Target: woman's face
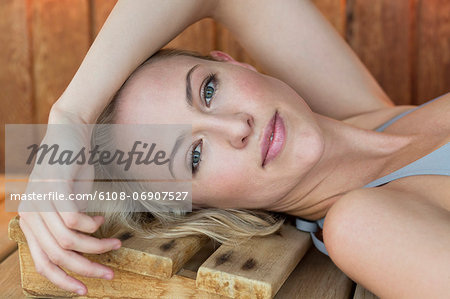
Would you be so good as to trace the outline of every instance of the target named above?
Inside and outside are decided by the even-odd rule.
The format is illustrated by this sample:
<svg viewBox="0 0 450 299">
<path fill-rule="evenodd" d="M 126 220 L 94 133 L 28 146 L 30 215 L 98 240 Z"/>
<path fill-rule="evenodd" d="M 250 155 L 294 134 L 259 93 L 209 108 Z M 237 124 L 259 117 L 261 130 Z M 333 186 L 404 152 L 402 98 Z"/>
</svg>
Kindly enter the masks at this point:
<svg viewBox="0 0 450 299">
<path fill-rule="evenodd" d="M 144 67 L 130 82 L 118 104 L 117 123 L 150 124 L 192 124 L 192 139 L 182 143 L 178 151 L 184 162 L 193 168 L 192 181 L 193 205 L 201 207 L 267 209 L 276 205 L 277 201 L 287 196 L 318 161 L 323 153 L 323 141 L 322 134 L 310 109 L 301 97 L 285 83 L 277 79 L 257 72 L 234 61 L 222 62 L 210 61 L 187 56 L 177 56 L 158 60 Z M 280 129 L 276 129 L 273 141 L 280 150 L 277 155 L 263 165 L 265 153 L 263 143 L 270 144 L 270 136 L 265 131 L 277 112 L 284 125 L 284 134 L 280 133 Z M 187 99 L 187 85 L 191 86 L 192 104 Z M 186 80 L 189 73 L 190 80 Z"/>
</svg>

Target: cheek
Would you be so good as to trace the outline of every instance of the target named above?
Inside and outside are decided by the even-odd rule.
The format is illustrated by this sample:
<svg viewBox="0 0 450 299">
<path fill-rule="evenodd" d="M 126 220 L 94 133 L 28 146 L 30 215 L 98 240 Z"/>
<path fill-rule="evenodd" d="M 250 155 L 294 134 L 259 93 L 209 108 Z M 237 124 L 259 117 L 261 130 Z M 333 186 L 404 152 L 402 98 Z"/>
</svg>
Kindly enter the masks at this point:
<svg viewBox="0 0 450 299">
<path fill-rule="evenodd" d="M 239 102 L 260 102 L 264 99 L 268 97 L 269 93 L 265 90 L 269 82 L 261 74 L 249 71 L 244 70 L 239 73 L 234 75 L 232 78 L 230 88 L 231 86 L 234 90 L 233 94 L 237 95 L 239 99 Z"/>
<path fill-rule="evenodd" d="M 248 184 L 245 183 L 249 175 L 248 170 L 243 163 L 232 162 L 228 162 L 223 161 L 222 163 L 216 165 L 214 169 L 220 169 L 220 171 L 211 171 L 208 177 L 207 187 L 206 190 L 208 190 L 210 194 L 214 194 L 222 198 L 227 197 L 230 197 L 234 194 L 243 194 L 247 193 L 248 188 Z"/>
<path fill-rule="evenodd" d="M 193 189 L 194 201 L 206 204 L 206 205 L 221 208 L 234 208 L 239 207 L 246 203 L 242 202 L 251 195 L 254 188 L 253 184 L 249 184 L 249 180 L 248 178 L 253 176 L 249 172 L 249 167 L 245 167 L 244 162 L 240 163 L 237 161 L 229 162 L 225 159 L 221 159 L 219 162 L 204 168 L 204 173 L 201 179 L 197 180 L 193 185 Z"/>
</svg>

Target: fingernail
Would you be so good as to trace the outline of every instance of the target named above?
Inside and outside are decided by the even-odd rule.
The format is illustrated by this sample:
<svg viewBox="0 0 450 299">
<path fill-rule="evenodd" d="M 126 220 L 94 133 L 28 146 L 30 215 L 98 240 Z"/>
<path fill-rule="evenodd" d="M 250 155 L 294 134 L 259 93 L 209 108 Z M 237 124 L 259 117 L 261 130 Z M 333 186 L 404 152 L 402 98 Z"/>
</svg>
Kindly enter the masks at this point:
<svg viewBox="0 0 450 299">
<path fill-rule="evenodd" d="M 115 250 L 119 249 L 121 247 L 121 243 L 117 243 L 113 248 Z"/>
<path fill-rule="evenodd" d="M 109 272 L 103 275 L 104 280 L 105 279 L 110 280 L 113 278 L 113 274 Z"/>
<path fill-rule="evenodd" d="M 80 295 L 85 295 L 85 290 L 81 288 L 76 291 L 76 293 Z"/>
</svg>

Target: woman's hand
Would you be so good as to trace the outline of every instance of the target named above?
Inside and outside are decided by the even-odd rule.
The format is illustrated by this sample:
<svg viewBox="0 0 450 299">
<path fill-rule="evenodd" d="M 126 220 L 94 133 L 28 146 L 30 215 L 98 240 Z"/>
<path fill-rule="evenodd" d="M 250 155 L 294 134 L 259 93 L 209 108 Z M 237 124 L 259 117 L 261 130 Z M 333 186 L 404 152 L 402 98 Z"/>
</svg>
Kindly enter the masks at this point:
<svg viewBox="0 0 450 299">
<path fill-rule="evenodd" d="M 72 200 L 58 201 L 47 201 L 22 201 L 19 207 L 20 226 L 26 238 L 37 272 L 44 276 L 60 288 L 77 293 L 81 295 L 86 294 L 87 288 L 83 283 L 65 273 L 61 267 L 83 276 L 112 279 L 114 274 L 110 268 L 90 261 L 79 253 L 86 253 L 97 254 L 120 248 L 121 242 L 117 239 L 98 239 L 87 235 L 96 231 L 104 222 L 104 216 L 89 216 L 80 211 L 83 209 Z M 35 164 L 27 186 L 27 194 L 51 194 L 48 192 L 57 192 L 67 197 L 69 194 L 90 192 L 89 188 L 93 178 L 93 166 L 74 163 L 67 165 L 50 165 L 48 159 L 44 159 L 41 164 Z M 46 144 L 50 147 L 54 144 L 58 145 L 60 151 L 69 149 L 75 152 L 80 148 L 89 145 L 90 137 L 90 131 L 75 114 L 53 109 L 49 118 L 50 122 L 41 145 Z M 80 184 L 73 181 L 78 179 L 82 179 L 84 183 L 80 188 Z"/>
</svg>

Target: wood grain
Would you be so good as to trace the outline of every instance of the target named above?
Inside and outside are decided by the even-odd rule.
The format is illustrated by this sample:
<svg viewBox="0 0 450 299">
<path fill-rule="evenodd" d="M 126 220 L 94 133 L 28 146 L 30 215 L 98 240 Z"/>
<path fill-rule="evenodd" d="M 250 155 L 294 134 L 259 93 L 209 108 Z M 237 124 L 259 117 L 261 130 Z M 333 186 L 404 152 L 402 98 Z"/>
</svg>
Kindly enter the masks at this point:
<svg viewBox="0 0 450 299">
<path fill-rule="evenodd" d="M 0 113 L 0 173 L 4 172 L 5 164 L 4 158 L 5 154 L 5 128 L 4 124 L 12 123 L 33 123 L 33 110 L 30 45 L 29 41 L 28 22 L 27 1 L 23 0 L 1 0 L 0 5 L 0 101 L 2 106 Z"/>
<path fill-rule="evenodd" d="M 117 0 L 90 0 L 91 14 L 91 42 L 93 41 L 100 30 L 111 11 L 117 2 Z"/>
<path fill-rule="evenodd" d="M 9 239 L 8 236 L 8 224 L 11 219 L 17 215 L 17 213 L 11 212 L 5 212 L 5 201 L 0 201 L 0 262 L 2 261 L 17 248 L 16 242 Z"/>
<path fill-rule="evenodd" d="M 414 104 L 421 104 L 450 91 L 450 2 L 446 0 L 426 1 L 422 0 L 418 0 L 417 24 L 418 28 L 417 45 L 417 53 L 416 70 L 413 75 L 415 80 Z"/>
<path fill-rule="evenodd" d="M 32 37 L 34 65 L 33 79 L 35 86 L 35 95 L 36 121 L 39 123 L 47 123 L 50 109 L 53 104 L 61 95 L 74 75 L 86 53 L 90 44 L 89 31 L 89 23 L 88 4 L 87 0 L 61 0 L 57 1 L 47 0 L 31 1 L 32 19 Z"/>
<path fill-rule="evenodd" d="M 380 0 L 373 1 L 357 0 L 349 0 L 347 3 L 347 40 L 353 49 L 391 99 L 398 105 L 407 105 L 411 104 L 411 76 L 412 68 L 411 64 L 412 55 L 411 40 L 413 32 L 410 8 L 410 1 L 402 1 Z"/>
<path fill-rule="evenodd" d="M 236 247 L 229 245 L 223 245 L 218 249 L 202 264 L 197 273 L 196 286 L 201 289 L 234 298 L 272 298 L 280 288 L 311 245 L 311 239 L 309 234 L 300 231 L 291 225 L 283 225 L 279 233 L 264 237 L 255 237 Z"/>
<path fill-rule="evenodd" d="M 117 269 L 109 260 L 109 265 L 114 267 L 115 277 L 112 281 L 82 277 L 69 273 L 86 284 L 92 297 L 107 296 L 113 298 L 126 297 L 165 298 L 228 298 L 271 298 L 276 294 L 275 298 L 330 298 L 348 298 L 353 284 L 328 258 L 312 247 L 310 237 L 307 233 L 301 232 L 291 225 L 284 225 L 279 234 L 263 237 L 256 237 L 235 247 L 221 245 L 217 250 L 218 243 L 211 241 L 206 244 L 169 279 L 163 279 L 137 274 L 132 268 L 139 268 L 141 263 L 146 263 L 136 254 L 133 259 L 123 257 L 121 263 L 126 262 L 134 267 Z M 18 226 L 17 217 L 10 223 L 10 237 L 19 242 L 19 246 L 23 287 L 29 295 L 40 296 L 66 296 L 73 295 L 58 288 L 36 272 L 26 241 Z M 143 242 L 125 242 L 133 237 L 123 241 L 123 246 L 119 251 L 125 252 L 130 246 L 144 255 L 154 245 Z M 103 259 L 91 259 L 103 263 Z"/>
<path fill-rule="evenodd" d="M 291 298 L 299 298 L 346 299 L 350 297 L 353 282 L 341 271 L 333 263 L 330 258 L 320 252 L 313 246 L 307 253 L 294 270 L 274 298 L 276 299 Z"/>
<path fill-rule="evenodd" d="M 111 251 L 101 254 L 83 254 L 88 258 L 93 261 L 122 270 L 146 276 L 150 276 L 163 279 L 170 278 L 181 269 L 184 264 L 188 261 L 207 243 L 208 239 L 205 237 L 190 236 L 182 238 L 172 239 L 141 239 L 133 237 L 131 233 L 121 233 L 120 235 L 112 236 L 122 240 L 122 247 L 118 250 Z M 10 220 L 8 231 L 9 238 L 19 243 L 26 243 L 26 239 L 19 225 L 19 218 L 18 216 Z"/>
<path fill-rule="evenodd" d="M 111 298 L 195 298 L 217 299 L 221 298 L 226 299 L 223 296 L 212 294 L 199 290 L 195 287 L 195 280 L 181 276 L 176 275 L 169 279 L 161 279 L 145 276 L 122 270 L 114 269 L 114 279 L 110 281 L 101 279 L 82 277 L 69 271 L 67 273 L 83 282 L 88 287 L 88 295 L 76 298 L 106 297 Z M 34 264 L 28 247 L 26 243 L 19 243 L 19 253 L 22 282 L 22 287 L 29 295 L 42 297 L 63 296 L 75 296 L 76 294 L 65 291 L 57 287 L 44 277 L 38 274 L 35 270 Z"/>
<path fill-rule="evenodd" d="M 343 37 L 345 37 L 346 23 L 346 0 L 313 0 L 313 2 L 316 6 L 334 27 L 339 33 Z"/>
<path fill-rule="evenodd" d="M 357 284 L 353 298 L 354 299 L 375 299 L 379 298 L 359 284 Z"/>
<path fill-rule="evenodd" d="M 26 298 L 23 292 L 20 284 L 21 280 L 19 264 L 19 254 L 17 250 L 0 264 L 0 273 L 3 273 L 0 276 L 0 293 L 3 298 L 13 298 L 17 299 L 22 298 Z"/>
</svg>

